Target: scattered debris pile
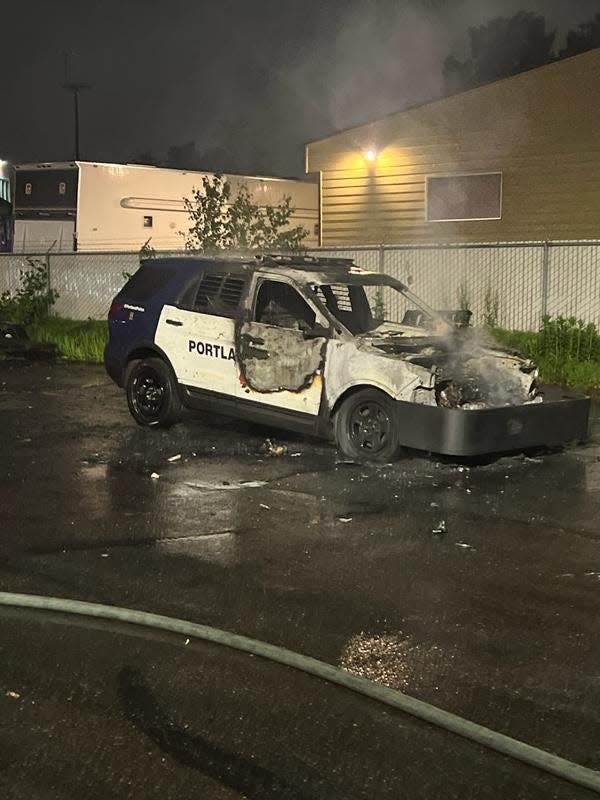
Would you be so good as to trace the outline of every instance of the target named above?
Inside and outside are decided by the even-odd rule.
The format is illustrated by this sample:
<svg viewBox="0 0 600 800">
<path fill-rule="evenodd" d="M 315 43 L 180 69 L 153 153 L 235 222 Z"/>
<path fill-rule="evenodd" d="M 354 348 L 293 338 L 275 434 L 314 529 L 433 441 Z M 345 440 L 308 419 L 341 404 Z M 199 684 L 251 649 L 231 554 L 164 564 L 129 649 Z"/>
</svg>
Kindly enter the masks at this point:
<svg viewBox="0 0 600 800">
<path fill-rule="evenodd" d="M 57 354 L 57 349 L 55 344 L 49 343 L 32 342 L 29 338 L 26 330 L 24 326 L 18 323 L 0 322 L 0 358 L 21 358 L 31 360 L 47 360 L 56 358 Z"/>
</svg>

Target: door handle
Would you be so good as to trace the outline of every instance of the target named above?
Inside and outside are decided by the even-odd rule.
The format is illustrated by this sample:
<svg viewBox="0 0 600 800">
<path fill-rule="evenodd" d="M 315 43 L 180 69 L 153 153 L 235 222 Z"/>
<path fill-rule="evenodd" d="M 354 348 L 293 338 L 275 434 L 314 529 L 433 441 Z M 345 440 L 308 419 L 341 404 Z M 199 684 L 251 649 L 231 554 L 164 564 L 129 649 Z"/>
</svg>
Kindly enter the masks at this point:
<svg viewBox="0 0 600 800">
<path fill-rule="evenodd" d="M 183 324 L 181 321 L 177 320 L 170 319 L 166 319 L 166 323 L 175 326 L 182 326 Z"/>
</svg>

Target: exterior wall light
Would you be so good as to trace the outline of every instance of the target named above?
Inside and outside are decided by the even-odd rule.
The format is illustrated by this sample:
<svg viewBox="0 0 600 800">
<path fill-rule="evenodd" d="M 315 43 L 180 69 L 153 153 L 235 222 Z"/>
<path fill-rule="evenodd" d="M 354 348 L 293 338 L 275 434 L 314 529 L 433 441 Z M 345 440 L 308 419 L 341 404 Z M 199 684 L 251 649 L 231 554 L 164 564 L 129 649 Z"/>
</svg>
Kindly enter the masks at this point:
<svg viewBox="0 0 600 800">
<path fill-rule="evenodd" d="M 377 155 L 376 151 L 372 148 L 368 148 L 364 153 L 364 158 L 368 161 L 374 161 Z"/>
</svg>

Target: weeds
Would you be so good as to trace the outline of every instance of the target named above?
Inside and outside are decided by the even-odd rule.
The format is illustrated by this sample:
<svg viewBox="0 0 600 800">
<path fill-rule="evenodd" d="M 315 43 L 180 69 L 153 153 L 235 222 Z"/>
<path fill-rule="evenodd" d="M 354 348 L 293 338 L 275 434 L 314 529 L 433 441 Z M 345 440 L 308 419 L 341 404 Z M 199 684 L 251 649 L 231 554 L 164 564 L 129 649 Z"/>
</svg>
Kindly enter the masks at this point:
<svg viewBox="0 0 600 800">
<path fill-rule="evenodd" d="M 500 343 L 516 350 L 537 362 L 542 377 L 546 382 L 586 388 L 600 388 L 600 336 L 594 324 L 584 322 L 573 317 L 567 318 L 560 316 L 553 319 L 549 316 L 544 316 L 540 332 L 525 332 L 494 329 L 494 336 Z"/>
<path fill-rule="evenodd" d="M 472 311 L 472 303 L 471 299 L 468 285 L 467 281 L 463 279 L 459 285 L 457 291 L 457 301 L 459 309 L 465 311 Z"/>
<path fill-rule="evenodd" d="M 492 329 L 496 328 L 498 324 L 500 302 L 499 293 L 488 284 L 484 297 L 484 306 L 483 319 L 485 327 Z"/>
</svg>

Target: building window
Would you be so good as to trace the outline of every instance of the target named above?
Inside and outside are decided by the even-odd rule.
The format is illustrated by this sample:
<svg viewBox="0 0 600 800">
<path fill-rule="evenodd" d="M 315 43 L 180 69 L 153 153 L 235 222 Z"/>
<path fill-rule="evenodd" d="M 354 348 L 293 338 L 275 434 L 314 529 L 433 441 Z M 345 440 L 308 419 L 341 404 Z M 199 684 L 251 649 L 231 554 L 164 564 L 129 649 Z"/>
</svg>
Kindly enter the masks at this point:
<svg viewBox="0 0 600 800">
<path fill-rule="evenodd" d="M 59 194 L 60 195 L 65 195 L 66 193 L 66 183 L 64 182 L 59 182 L 58 188 Z"/>
<path fill-rule="evenodd" d="M 4 179 L 0 179 L 0 199 L 5 200 L 7 203 L 9 200 L 9 184 L 8 180 Z"/>
<path fill-rule="evenodd" d="M 426 176 L 426 220 L 433 221 L 493 220 L 501 218 L 502 196 L 502 173 L 487 173 L 483 174 L 437 176 Z"/>
<path fill-rule="evenodd" d="M 143 225 L 145 228 L 149 228 L 153 227 L 153 217 L 151 216 L 144 216 L 143 219 Z"/>
<path fill-rule="evenodd" d="M 25 184 L 25 195 L 31 195 L 32 193 L 32 183 L 28 182 L 26 183 Z"/>
</svg>

